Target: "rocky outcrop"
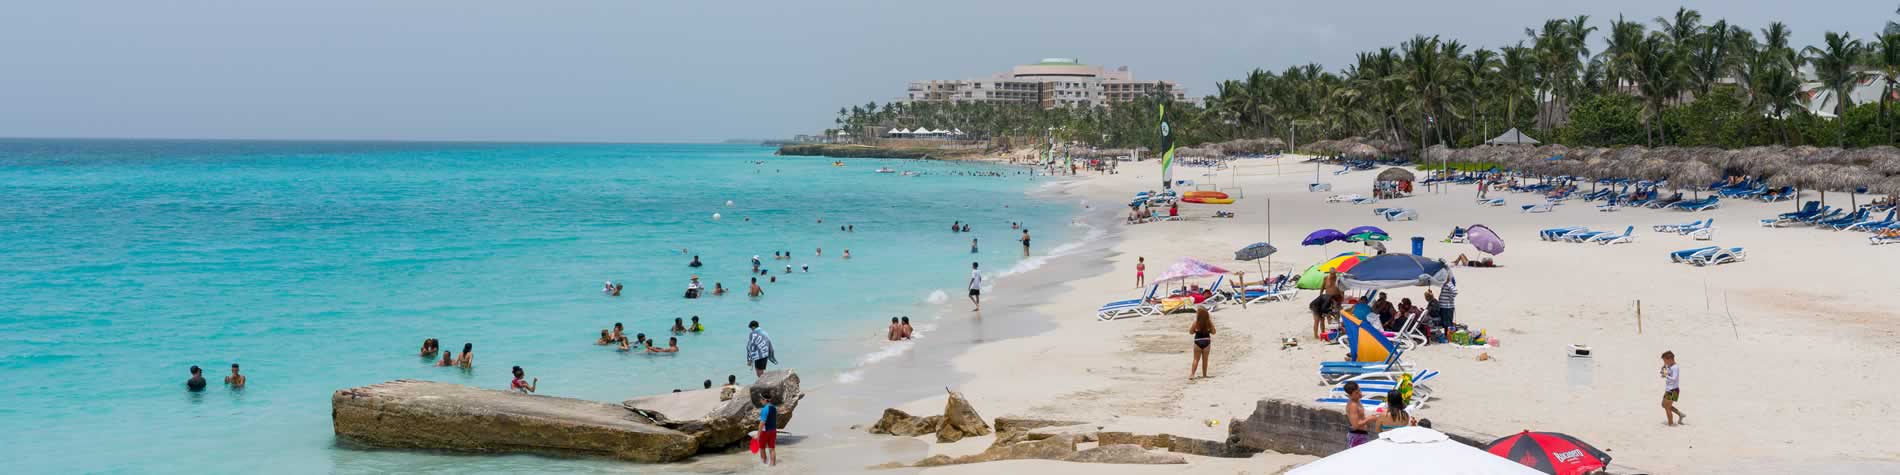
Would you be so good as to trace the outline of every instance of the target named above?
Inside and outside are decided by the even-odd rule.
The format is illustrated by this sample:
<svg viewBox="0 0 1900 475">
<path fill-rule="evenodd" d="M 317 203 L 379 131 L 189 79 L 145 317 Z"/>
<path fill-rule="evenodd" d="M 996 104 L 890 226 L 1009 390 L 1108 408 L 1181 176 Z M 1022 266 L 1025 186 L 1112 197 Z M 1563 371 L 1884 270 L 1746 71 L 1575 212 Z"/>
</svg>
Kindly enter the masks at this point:
<svg viewBox="0 0 1900 475">
<path fill-rule="evenodd" d="M 1084 424 L 1085 422 L 1033 418 L 1004 416 L 995 418 L 994 427 L 995 432 L 1000 433 L 1023 431 L 1045 427 L 1064 426 L 1072 426 Z"/>
<path fill-rule="evenodd" d="M 943 420 L 942 416 L 917 417 L 895 408 L 887 408 L 880 419 L 867 430 L 872 434 L 885 434 L 906 437 L 918 436 L 938 432 Z"/>
<path fill-rule="evenodd" d="M 978 454 L 955 458 L 954 463 L 961 464 L 986 462 L 1004 460 L 1030 459 L 1063 460 L 1077 452 L 1075 437 L 1061 435 L 1044 439 L 997 447 L 992 447 Z"/>
<path fill-rule="evenodd" d="M 332 395 L 333 430 L 339 438 L 373 447 L 427 449 L 483 453 L 525 452 L 569 456 L 604 456 L 640 462 L 666 462 L 684 459 L 698 452 L 700 446 L 695 436 L 663 426 L 619 406 L 583 400 L 489 390 L 438 382 L 400 380 L 368 386 L 339 390 Z"/>
<path fill-rule="evenodd" d="M 758 429 L 759 414 L 765 396 L 771 396 L 776 403 L 779 415 L 777 428 L 787 427 L 802 396 L 798 376 L 790 370 L 775 370 L 767 373 L 751 385 L 743 387 L 729 400 L 722 401 L 718 399 L 720 389 L 716 388 L 665 394 L 627 400 L 621 404 L 624 408 L 651 420 L 656 424 L 690 434 L 700 446 L 709 449 L 722 448 L 747 440 L 749 432 Z"/>
<path fill-rule="evenodd" d="M 941 425 L 937 433 L 937 441 L 941 443 L 956 442 L 966 437 L 988 435 L 992 433 L 991 428 L 961 394 L 953 391 L 949 391 L 949 396 L 945 408 Z"/>
<path fill-rule="evenodd" d="M 1252 449 L 1324 457 L 1347 449 L 1343 435 L 1349 430 L 1343 410 L 1303 406 L 1297 403 L 1273 399 L 1264 399 L 1257 402 L 1255 410 L 1246 419 L 1235 419 L 1230 422 L 1227 445 Z M 1444 433 L 1454 441 L 1482 449 L 1491 440 L 1496 440 L 1493 436 L 1439 424 L 1433 429 Z"/>
<path fill-rule="evenodd" d="M 1126 444 L 1104 445 L 1089 449 L 1079 451 L 1065 458 L 1065 461 L 1081 463 L 1135 464 L 1187 464 L 1185 458 L 1179 455 L 1153 453 L 1138 445 Z"/>
</svg>

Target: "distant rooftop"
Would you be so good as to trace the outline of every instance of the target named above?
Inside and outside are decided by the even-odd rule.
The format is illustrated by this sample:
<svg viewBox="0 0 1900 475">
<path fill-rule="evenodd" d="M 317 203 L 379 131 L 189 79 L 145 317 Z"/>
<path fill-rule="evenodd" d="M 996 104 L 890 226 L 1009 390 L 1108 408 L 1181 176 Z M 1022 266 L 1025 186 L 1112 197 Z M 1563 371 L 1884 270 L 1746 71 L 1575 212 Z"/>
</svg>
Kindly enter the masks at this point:
<svg viewBox="0 0 1900 475">
<path fill-rule="evenodd" d="M 1043 65 L 1083 65 L 1078 58 L 1045 58 L 1036 64 Z"/>
</svg>

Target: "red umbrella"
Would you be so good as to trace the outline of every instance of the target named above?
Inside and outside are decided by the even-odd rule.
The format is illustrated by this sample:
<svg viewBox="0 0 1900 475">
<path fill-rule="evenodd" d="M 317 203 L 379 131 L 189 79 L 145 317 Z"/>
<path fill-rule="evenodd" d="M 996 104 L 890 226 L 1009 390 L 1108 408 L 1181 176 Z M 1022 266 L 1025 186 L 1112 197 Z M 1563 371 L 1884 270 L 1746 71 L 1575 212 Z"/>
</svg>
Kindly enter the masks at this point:
<svg viewBox="0 0 1900 475">
<path fill-rule="evenodd" d="M 1573 437 L 1561 433 L 1524 431 L 1519 434 L 1504 437 L 1490 443 L 1486 448 L 1488 452 L 1552 475 L 1579 475 L 1602 469 L 1607 466 L 1611 459 L 1609 455 Z"/>
</svg>

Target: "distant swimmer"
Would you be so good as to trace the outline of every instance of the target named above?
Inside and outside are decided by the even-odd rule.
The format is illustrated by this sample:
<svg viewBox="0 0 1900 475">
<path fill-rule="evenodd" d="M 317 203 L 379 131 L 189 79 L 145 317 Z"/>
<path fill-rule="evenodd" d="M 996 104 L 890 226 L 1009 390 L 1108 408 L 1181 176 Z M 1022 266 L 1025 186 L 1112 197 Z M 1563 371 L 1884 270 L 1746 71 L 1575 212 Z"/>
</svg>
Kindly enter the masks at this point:
<svg viewBox="0 0 1900 475">
<path fill-rule="evenodd" d="M 760 256 L 754 255 L 751 259 L 751 263 L 754 271 L 756 272 L 761 267 L 761 261 Z"/>
<path fill-rule="evenodd" d="M 453 351 L 445 351 L 442 352 L 442 360 L 435 365 L 438 367 L 447 367 L 454 366 L 455 362 L 453 356 Z"/>
<path fill-rule="evenodd" d="M 600 338 L 596 341 L 595 345 L 599 346 L 603 346 L 611 344 L 615 342 L 615 338 L 612 337 L 608 329 L 602 329 L 600 332 Z"/>
<path fill-rule="evenodd" d="M 700 321 L 700 316 L 691 316 L 691 324 L 688 328 L 688 332 L 697 333 L 704 332 L 705 330 Z"/>
<path fill-rule="evenodd" d="M 234 362 L 231 366 L 231 374 L 224 378 L 224 384 L 233 389 L 241 389 L 246 385 L 247 378 L 239 372 L 239 365 Z"/>
<path fill-rule="evenodd" d="M 806 273 L 809 273 L 809 265 L 807 265 L 801 264 L 801 270 Z"/>
<path fill-rule="evenodd" d="M 670 331 L 676 334 L 687 332 L 687 328 L 685 327 L 683 319 L 679 318 L 675 318 L 675 322 Z"/>
<path fill-rule="evenodd" d="M 647 339 L 644 333 L 637 333 L 635 338 L 632 344 L 645 345 L 650 345 L 651 341 Z"/>
<path fill-rule="evenodd" d="M 189 370 L 191 377 L 187 380 L 186 385 L 188 391 L 195 392 L 203 391 L 207 384 L 202 375 L 202 369 L 194 364 Z"/>
<path fill-rule="evenodd" d="M 772 283 L 776 283 L 777 281 L 776 276 L 772 276 L 770 277 L 769 278 L 769 282 Z"/>
<path fill-rule="evenodd" d="M 462 353 L 457 362 L 459 367 L 466 369 L 472 368 L 472 343 L 465 343 Z"/>
<path fill-rule="evenodd" d="M 627 340 L 621 339 L 618 344 L 617 351 L 623 352 L 627 352 L 631 350 L 631 343 Z"/>
<path fill-rule="evenodd" d="M 751 279 L 750 287 L 748 291 L 748 296 L 756 298 L 763 296 L 763 290 L 758 284 L 756 277 Z"/>
<path fill-rule="evenodd" d="M 702 267 L 703 264 L 700 260 L 699 256 L 695 255 L 692 260 L 687 266 L 694 268 Z"/>
<path fill-rule="evenodd" d="M 816 248 L 815 256 L 822 256 L 822 248 Z"/>
<path fill-rule="evenodd" d="M 422 344 L 420 351 L 420 357 L 427 358 L 433 359 L 439 351 L 439 343 L 437 339 L 433 338 L 426 338 Z"/>
<path fill-rule="evenodd" d="M 969 232 L 972 230 L 971 229 L 970 225 L 966 223 L 962 226 L 961 231 L 962 232 Z"/>
<path fill-rule="evenodd" d="M 514 377 L 510 385 L 510 389 L 516 391 L 526 394 L 535 392 L 538 384 L 538 378 L 534 378 L 531 382 L 524 380 L 525 374 L 524 370 L 519 366 L 512 367 L 512 373 Z"/>
<path fill-rule="evenodd" d="M 854 224 L 852 225 L 847 225 L 847 232 L 855 232 L 855 226 Z"/>
<path fill-rule="evenodd" d="M 970 253 L 975 254 L 979 252 L 978 239 L 973 238 L 971 244 Z"/>
<path fill-rule="evenodd" d="M 650 353 L 677 353 L 679 350 L 676 337 L 669 337 L 669 344 L 666 348 L 661 348 L 654 346 L 649 346 L 646 351 Z"/>
<path fill-rule="evenodd" d="M 789 274 L 793 273 L 793 266 L 789 264 L 785 265 L 785 269 L 784 273 Z"/>
<path fill-rule="evenodd" d="M 843 250 L 842 258 L 845 259 L 849 259 L 851 258 L 851 254 L 848 248 Z"/>
<path fill-rule="evenodd" d="M 613 341 L 625 341 L 624 328 L 621 322 L 616 322 L 613 326 L 613 330 L 611 336 Z"/>
<path fill-rule="evenodd" d="M 954 221 L 950 229 L 953 232 L 957 232 L 961 231 L 961 221 Z"/>
<path fill-rule="evenodd" d="M 723 295 L 727 292 L 720 282 L 715 282 L 715 285 L 711 293 L 716 296 Z"/>
<path fill-rule="evenodd" d="M 685 293 L 684 297 L 688 299 L 697 299 L 701 292 L 702 287 L 697 276 L 692 276 Z"/>
</svg>

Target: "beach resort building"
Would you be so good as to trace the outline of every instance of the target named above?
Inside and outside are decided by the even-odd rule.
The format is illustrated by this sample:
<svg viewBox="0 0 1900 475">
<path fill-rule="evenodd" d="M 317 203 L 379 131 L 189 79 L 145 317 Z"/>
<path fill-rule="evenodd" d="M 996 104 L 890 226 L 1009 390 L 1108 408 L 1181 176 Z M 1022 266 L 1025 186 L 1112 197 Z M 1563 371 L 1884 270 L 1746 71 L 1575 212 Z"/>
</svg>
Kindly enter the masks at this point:
<svg viewBox="0 0 1900 475">
<path fill-rule="evenodd" d="M 1074 58 L 1047 58 L 1037 63 L 1016 66 L 1006 73 L 997 73 L 985 79 L 910 81 L 907 90 L 907 100 L 925 102 L 1007 102 L 1036 104 L 1043 108 L 1104 106 L 1113 103 L 1130 101 L 1152 94 L 1159 94 L 1177 101 L 1186 101 L 1186 91 L 1174 82 L 1159 80 L 1136 80 L 1125 65 L 1111 71 L 1101 66 L 1083 64 Z"/>
</svg>

